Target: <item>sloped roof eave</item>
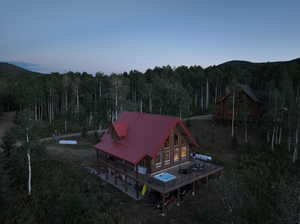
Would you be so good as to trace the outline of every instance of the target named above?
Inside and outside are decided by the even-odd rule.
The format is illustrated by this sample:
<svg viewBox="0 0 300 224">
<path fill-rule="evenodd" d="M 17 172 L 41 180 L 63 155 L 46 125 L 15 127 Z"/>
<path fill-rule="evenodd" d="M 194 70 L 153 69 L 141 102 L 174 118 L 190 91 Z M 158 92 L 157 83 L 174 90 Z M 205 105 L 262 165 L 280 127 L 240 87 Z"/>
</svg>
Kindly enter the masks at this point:
<svg viewBox="0 0 300 224">
<path fill-rule="evenodd" d="M 96 146 L 98 145 L 94 145 L 94 148 L 99 151 L 101 151 L 105 153 L 109 154 L 123 160 L 125 160 L 131 163 L 136 165 L 138 163 L 146 156 L 148 155 L 146 154 L 145 154 L 141 156 L 137 159 L 124 158 L 119 156 L 118 154 L 114 153 L 108 152 L 108 150 L 104 150 L 99 147 Z"/>
</svg>

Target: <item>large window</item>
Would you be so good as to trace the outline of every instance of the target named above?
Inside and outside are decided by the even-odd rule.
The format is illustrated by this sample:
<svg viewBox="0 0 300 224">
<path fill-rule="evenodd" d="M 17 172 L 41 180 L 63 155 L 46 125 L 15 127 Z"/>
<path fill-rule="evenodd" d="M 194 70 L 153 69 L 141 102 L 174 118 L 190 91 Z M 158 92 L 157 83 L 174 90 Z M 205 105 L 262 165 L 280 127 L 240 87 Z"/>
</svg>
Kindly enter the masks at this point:
<svg viewBox="0 0 300 224">
<path fill-rule="evenodd" d="M 181 149 L 181 159 L 186 159 L 187 157 L 187 147 L 186 146 L 182 146 Z"/>
<path fill-rule="evenodd" d="M 179 152 L 179 148 L 175 148 L 174 151 L 174 162 L 175 162 L 179 161 L 180 153 Z"/>
<path fill-rule="evenodd" d="M 158 153 L 155 160 L 155 167 L 158 168 L 162 166 L 161 155 L 161 153 Z"/>
<path fill-rule="evenodd" d="M 163 154 L 164 165 L 169 165 L 170 163 L 170 151 L 168 150 L 166 151 L 164 151 Z"/>
<path fill-rule="evenodd" d="M 179 136 L 180 135 L 176 134 L 174 136 L 174 145 L 179 145 L 180 144 L 179 141 Z"/>
<path fill-rule="evenodd" d="M 164 147 L 169 147 L 170 143 L 169 141 L 169 137 L 168 137 L 165 142 L 164 145 Z"/>
</svg>

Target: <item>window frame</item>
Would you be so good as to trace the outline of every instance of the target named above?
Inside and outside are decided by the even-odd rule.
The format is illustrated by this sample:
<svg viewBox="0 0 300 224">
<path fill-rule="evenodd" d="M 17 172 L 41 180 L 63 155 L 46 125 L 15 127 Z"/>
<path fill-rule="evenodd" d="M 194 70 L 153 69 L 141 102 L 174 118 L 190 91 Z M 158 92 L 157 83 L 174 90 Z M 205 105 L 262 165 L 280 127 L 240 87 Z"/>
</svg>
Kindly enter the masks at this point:
<svg viewBox="0 0 300 224">
<path fill-rule="evenodd" d="M 187 157 L 188 151 L 188 149 L 186 145 L 184 145 L 180 147 L 180 159 L 182 160 L 186 160 L 188 156 Z M 185 156 L 181 156 L 183 155 L 183 148 L 185 152 Z"/>
<path fill-rule="evenodd" d="M 170 165 L 171 161 L 171 154 L 170 150 L 166 150 L 164 151 L 163 152 L 163 162 L 164 166 L 166 166 Z M 165 159 L 165 155 L 168 154 L 168 159 Z"/>
<path fill-rule="evenodd" d="M 155 168 L 159 168 L 162 167 L 162 156 L 160 151 L 156 156 L 155 159 L 154 163 L 155 167 Z M 159 160 L 157 163 L 157 159 L 159 158 Z"/>
<path fill-rule="evenodd" d="M 174 163 L 181 161 L 180 160 L 180 148 L 179 147 L 175 147 L 174 149 L 173 158 Z M 177 154 L 177 159 L 175 159 L 175 157 Z"/>
</svg>

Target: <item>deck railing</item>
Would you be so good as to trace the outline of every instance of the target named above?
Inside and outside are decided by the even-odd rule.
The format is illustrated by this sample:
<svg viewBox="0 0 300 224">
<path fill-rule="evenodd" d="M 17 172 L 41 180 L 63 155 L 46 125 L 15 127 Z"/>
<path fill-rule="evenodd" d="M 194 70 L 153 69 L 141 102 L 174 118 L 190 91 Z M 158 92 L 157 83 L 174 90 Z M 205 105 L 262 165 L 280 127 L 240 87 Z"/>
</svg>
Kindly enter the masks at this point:
<svg viewBox="0 0 300 224">
<path fill-rule="evenodd" d="M 137 174 L 135 170 L 127 165 L 120 162 L 107 159 L 101 159 L 101 162 L 105 163 L 109 167 L 113 169 L 117 170 L 118 173 L 124 174 L 132 178 L 141 183 L 147 184 L 153 188 L 159 190 L 163 192 L 167 192 L 171 189 L 175 189 L 178 186 L 182 186 L 194 182 L 194 181 L 208 176 L 223 169 L 223 168 L 217 166 L 209 163 L 203 162 L 206 166 L 202 170 L 198 170 L 192 171 L 186 174 L 179 174 L 180 166 L 175 170 L 177 178 L 166 182 L 161 181 L 155 178 L 149 174 Z M 193 164 L 198 163 L 195 160 Z M 188 169 L 187 165 L 183 167 Z"/>
</svg>

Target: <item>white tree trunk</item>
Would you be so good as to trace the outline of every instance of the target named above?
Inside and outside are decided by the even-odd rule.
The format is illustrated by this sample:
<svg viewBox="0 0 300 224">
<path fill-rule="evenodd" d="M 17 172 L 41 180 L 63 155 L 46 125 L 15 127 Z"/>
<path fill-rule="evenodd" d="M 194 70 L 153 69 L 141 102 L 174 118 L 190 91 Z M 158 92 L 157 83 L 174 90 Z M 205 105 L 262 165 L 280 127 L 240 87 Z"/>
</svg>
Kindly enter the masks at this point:
<svg viewBox="0 0 300 224">
<path fill-rule="evenodd" d="M 270 141 L 270 133 L 268 129 L 267 134 L 267 143 L 271 142 Z"/>
<path fill-rule="evenodd" d="M 140 112 L 143 112 L 143 100 L 141 98 L 140 103 Z"/>
<path fill-rule="evenodd" d="M 201 111 L 203 112 L 205 110 L 204 107 L 204 88 L 200 88 L 200 92 L 201 102 Z"/>
<path fill-rule="evenodd" d="M 47 104 L 48 109 L 47 107 L 48 111 L 49 121 L 51 125 L 52 120 L 51 117 L 51 87 L 50 89 L 50 95 L 48 101 L 48 106 Z"/>
<path fill-rule="evenodd" d="M 215 92 L 215 97 L 214 102 L 216 105 L 217 99 L 218 96 L 217 95 L 218 91 L 217 93 L 218 88 L 216 83 Z"/>
<path fill-rule="evenodd" d="M 245 127 L 245 143 L 248 143 L 248 125 L 246 120 Z"/>
<path fill-rule="evenodd" d="M 54 119 L 54 108 L 55 110 L 54 105 L 55 105 L 54 102 L 54 97 L 53 92 L 52 90 L 51 104 L 51 118 L 52 122 Z"/>
<path fill-rule="evenodd" d="M 88 123 L 89 128 L 90 127 L 92 123 L 93 117 L 92 112 L 90 112 Z"/>
<path fill-rule="evenodd" d="M 279 139 L 278 143 L 281 144 L 282 138 L 282 127 L 280 127 L 279 132 Z"/>
<path fill-rule="evenodd" d="M 28 166 L 28 194 L 30 197 L 31 193 L 31 159 L 30 155 L 29 148 L 27 148 L 27 152 Z M 29 143 L 28 129 L 26 133 L 26 139 L 28 145 Z M 29 147 L 29 145 L 26 146 Z"/>
<path fill-rule="evenodd" d="M 298 131 L 299 127 L 297 127 L 295 134 L 295 143 L 293 157 L 293 162 L 294 164 L 297 160 L 298 154 Z"/>
<path fill-rule="evenodd" d="M 232 113 L 232 132 L 231 135 L 233 139 L 234 136 L 234 128 L 235 114 L 235 90 L 233 93 L 233 98 Z"/>
<path fill-rule="evenodd" d="M 65 118 L 64 125 L 65 133 L 67 133 L 67 120 Z"/>
<path fill-rule="evenodd" d="M 65 112 L 69 111 L 68 110 L 68 98 L 67 91 L 65 91 Z"/>
<path fill-rule="evenodd" d="M 115 90 L 116 93 L 115 94 L 115 121 L 117 119 L 118 113 L 118 88 L 116 85 Z"/>
<path fill-rule="evenodd" d="M 271 149 L 274 150 L 274 146 L 275 134 L 275 127 L 273 127 L 272 137 L 271 142 Z"/>
<path fill-rule="evenodd" d="M 68 105 L 68 97 L 67 90 L 65 90 L 65 118 L 64 125 L 65 133 L 67 133 L 67 119 Z"/>
<path fill-rule="evenodd" d="M 208 110 L 209 102 L 209 85 L 208 80 L 207 78 L 206 87 L 206 110 Z"/>
<path fill-rule="evenodd" d="M 279 134 L 280 129 L 279 125 L 277 128 L 276 135 L 276 143 L 278 146 L 279 142 L 279 136 L 280 132 Z"/>
<path fill-rule="evenodd" d="M 44 110 L 43 101 L 41 101 L 40 104 L 40 120 L 43 120 L 43 114 Z"/>
<path fill-rule="evenodd" d="M 37 120 L 38 119 L 37 114 L 38 110 L 37 112 L 37 106 L 36 102 L 34 106 L 35 116 L 35 120 Z"/>
<path fill-rule="evenodd" d="M 78 114 L 80 110 L 79 106 L 80 108 L 79 103 L 79 88 L 77 85 L 76 90 L 76 109 Z"/>
<path fill-rule="evenodd" d="M 103 96 L 102 95 L 102 84 L 100 80 L 99 82 L 99 97 Z"/>
<path fill-rule="evenodd" d="M 150 92 L 149 97 L 149 112 L 152 113 L 152 95 Z"/>
<path fill-rule="evenodd" d="M 29 173 L 28 180 L 28 194 L 30 197 L 31 193 L 31 160 L 30 155 L 31 154 L 27 153 L 28 163 L 28 175 Z"/>
<path fill-rule="evenodd" d="M 274 144 L 277 145 L 278 143 L 278 126 L 276 126 L 275 131 L 275 135 Z"/>
</svg>

